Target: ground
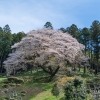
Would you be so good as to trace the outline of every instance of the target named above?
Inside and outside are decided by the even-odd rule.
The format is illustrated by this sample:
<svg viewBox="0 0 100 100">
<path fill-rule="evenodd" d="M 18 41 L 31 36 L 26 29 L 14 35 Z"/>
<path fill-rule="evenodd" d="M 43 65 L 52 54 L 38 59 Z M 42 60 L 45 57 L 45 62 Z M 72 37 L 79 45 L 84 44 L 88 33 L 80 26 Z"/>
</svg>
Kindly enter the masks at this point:
<svg viewBox="0 0 100 100">
<path fill-rule="evenodd" d="M 25 96 L 21 97 L 24 99 L 22 100 L 64 100 L 64 92 L 62 91 L 58 97 L 53 96 L 51 92 L 53 86 L 55 82 L 54 80 L 50 81 L 49 80 L 49 75 L 45 73 L 41 70 L 40 69 L 37 73 L 37 71 L 33 71 L 31 75 L 31 72 L 30 71 L 26 72 L 20 74 L 20 73 L 15 77 L 19 78 L 24 79 L 24 83 L 21 83 L 21 87 L 20 85 L 17 89 L 17 92 L 24 91 L 26 91 Z M 65 80 L 70 80 L 74 79 L 77 76 L 78 77 L 82 77 L 80 78 L 84 80 L 83 81 L 85 81 L 87 79 L 95 77 L 95 75 L 89 74 L 83 74 L 82 70 L 81 72 L 77 72 L 76 75 L 76 76 L 72 77 L 69 77 L 65 76 L 57 81 L 59 85 L 63 85 L 61 84 L 65 83 Z M 4 77 L 1 77 L 0 80 L 0 86 L 2 89 L 3 84 L 4 85 L 3 81 L 7 80 L 6 79 L 5 75 Z M 2 95 L 2 93 L 0 93 L 0 98 Z M 4 94 L 3 92 L 3 96 L 7 96 Z"/>
</svg>

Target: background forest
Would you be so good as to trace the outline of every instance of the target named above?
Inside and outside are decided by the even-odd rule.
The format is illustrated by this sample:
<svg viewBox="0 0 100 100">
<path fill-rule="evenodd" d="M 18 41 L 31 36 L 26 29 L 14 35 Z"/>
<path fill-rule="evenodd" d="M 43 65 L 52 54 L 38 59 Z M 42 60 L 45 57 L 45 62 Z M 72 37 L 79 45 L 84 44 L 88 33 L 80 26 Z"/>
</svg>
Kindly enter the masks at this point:
<svg viewBox="0 0 100 100">
<path fill-rule="evenodd" d="M 60 78 L 56 77 L 58 78 L 56 82 L 55 79 L 49 80 L 50 75 L 50 73 L 52 77 L 52 73 L 54 77 L 59 68 L 55 69 L 55 67 L 48 67 L 44 68 L 43 66 L 40 66 L 40 69 L 35 69 L 34 71 L 32 67 L 31 69 L 31 73 L 30 75 L 28 69 L 27 71 L 23 73 L 22 71 L 17 74 L 12 74 L 17 76 L 15 77 L 7 77 L 7 80 L 3 81 L 4 82 L 0 84 L 2 85 L 4 83 L 3 87 L 5 88 L 13 89 L 12 87 L 16 85 L 16 87 L 20 85 L 20 82 L 23 86 L 24 87 L 17 88 L 15 88 L 19 90 L 13 90 L 12 94 L 14 94 L 13 96 L 15 99 L 16 98 L 15 94 L 20 95 L 24 95 L 24 100 L 57 100 L 58 97 L 59 99 L 58 100 L 91 100 L 88 98 L 92 98 L 90 99 L 93 100 L 93 96 L 95 99 L 95 100 L 99 100 L 96 94 L 91 94 L 94 92 L 93 91 L 97 90 L 96 93 L 97 93 L 99 85 L 100 80 L 98 76 L 99 76 L 100 68 L 100 23 L 98 20 L 93 21 L 90 27 L 90 28 L 85 27 L 81 29 L 76 26 L 78 25 L 73 24 L 65 29 L 66 28 L 61 27 L 60 29 L 57 29 L 61 31 L 65 34 L 69 34 L 73 37 L 77 39 L 77 41 L 85 46 L 85 49 L 82 51 L 84 54 L 89 60 L 89 66 L 79 66 L 74 63 L 70 64 L 71 63 L 68 63 L 67 70 L 64 69 L 57 74 L 59 74 Z M 21 41 L 23 37 L 24 37 L 28 34 L 27 33 L 21 32 L 16 33 L 12 33 L 10 28 L 9 25 L 5 25 L 2 29 L 2 27 L 0 27 L 0 72 L 1 78 L 5 78 L 6 74 L 6 71 L 4 67 L 3 62 L 8 58 L 10 53 L 13 53 L 13 50 L 11 48 L 14 44 Z M 48 99 L 45 99 L 40 96 L 40 99 L 39 98 L 39 96 L 35 98 L 37 99 L 30 99 L 40 93 L 43 93 L 47 95 L 49 94 L 52 97 L 44 97 Z M 42 27 L 46 28 L 50 28 L 52 30 L 53 30 L 53 26 L 51 22 L 46 22 L 44 26 Z M 26 92 L 27 91 L 31 91 L 30 93 L 25 96 L 24 92 L 25 94 Z M 61 75 L 62 75 L 64 71 L 65 71 L 66 75 L 66 76 L 60 76 Z M 20 94 L 15 93 L 17 92 L 15 91 L 21 91 Z M 31 57 L 27 58 L 29 60 L 33 59 Z M 11 100 L 13 99 L 8 99 L 13 97 L 10 97 L 9 97 L 9 98 L 5 100 Z M 38 57 L 40 55 L 35 55 L 35 57 Z M 8 87 L 8 83 L 11 87 L 10 88 Z M 62 86 L 65 89 L 63 90 L 62 91 Z M 49 60 L 53 61 L 53 58 Z M 55 96 L 53 96 L 49 93 L 51 93 Z M 54 69 L 56 71 L 53 73 Z M 48 74 L 44 72 L 48 72 L 49 74 Z M 25 91 L 23 92 L 22 90 L 24 89 Z M 5 92 L 8 93 L 8 90 Z M 86 67 L 88 67 L 87 69 L 86 71 Z M 18 99 L 16 100 L 20 100 L 22 99 Z M 40 63 L 39 60 L 38 63 Z M 75 77 L 78 76 L 78 78 Z M 91 80 L 88 79 L 92 78 L 91 79 Z M 12 91 L 10 90 L 9 90 L 10 92 Z M 50 72 L 47 71 L 49 70 Z M 67 83 L 65 82 L 68 81 Z M 97 83 L 99 84 L 94 84 Z M 47 91 L 46 93 L 44 92 Z M 61 97 L 58 96 L 60 95 Z M 36 95 L 35 93 L 36 91 Z"/>
<path fill-rule="evenodd" d="M 98 73 L 100 64 L 99 65 L 100 61 L 99 63 L 100 47 L 100 22 L 98 20 L 94 20 L 96 21 L 93 21 L 91 26 L 90 27 L 90 28 L 85 27 L 82 29 L 78 28 L 77 25 L 73 24 L 65 29 L 66 28 L 61 27 L 61 28 L 57 30 L 61 30 L 61 31 L 66 34 L 70 34 L 75 38 L 77 39 L 79 43 L 81 43 L 85 45 L 85 50 L 83 51 L 86 56 L 89 57 L 90 61 L 91 67 L 92 68 L 94 69 L 96 73 Z M 20 41 L 20 40 L 27 34 L 23 32 L 13 33 L 12 33 L 10 28 L 9 25 L 5 25 L 2 29 L 2 27 L 0 27 L 0 73 L 4 73 L 5 71 L 3 67 L 3 65 L 4 59 L 5 61 L 8 56 L 8 54 L 12 52 L 11 50 L 11 46 L 16 43 Z M 51 28 L 53 29 L 52 23 L 48 22 L 46 22 L 44 26 L 46 28 L 50 27 Z"/>
</svg>

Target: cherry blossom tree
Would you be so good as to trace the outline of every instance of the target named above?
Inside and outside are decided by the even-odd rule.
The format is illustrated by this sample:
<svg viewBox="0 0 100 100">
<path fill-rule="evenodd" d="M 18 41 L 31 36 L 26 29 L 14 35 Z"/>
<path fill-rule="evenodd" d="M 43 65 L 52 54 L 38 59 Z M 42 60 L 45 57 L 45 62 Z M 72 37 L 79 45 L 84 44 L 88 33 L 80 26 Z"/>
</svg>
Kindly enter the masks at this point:
<svg viewBox="0 0 100 100">
<path fill-rule="evenodd" d="M 68 61 L 69 62 L 71 63 L 78 62 L 79 57 L 81 57 L 82 59 L 83 53 L 82 55 L 82 50 L 84 50 L 84 46 L 82 44 L 78 43 L 78 41 L 69 34 L 67 33 L 63 33 L 59 30 L 55 30 L 48 28 L 42 28 L 44 29 L 33 30 L 28 33 L 27 32 L 27 36 L 23 38 L 20 42 L 17 43 L 12 46 L 12 51 L 13 51 L 9 56 L 5 62 L 4 60 L 4 66 L 6 70 L 7 74 L 8 75 L 15 71 L 20 69 L 27 70 L 29 68 L 42 68 L 44 71 L 45 72 L 49 73 L 51 76 L 52 77 L 57 73 L 60 68 L 65 68 Z"/>
</svg>

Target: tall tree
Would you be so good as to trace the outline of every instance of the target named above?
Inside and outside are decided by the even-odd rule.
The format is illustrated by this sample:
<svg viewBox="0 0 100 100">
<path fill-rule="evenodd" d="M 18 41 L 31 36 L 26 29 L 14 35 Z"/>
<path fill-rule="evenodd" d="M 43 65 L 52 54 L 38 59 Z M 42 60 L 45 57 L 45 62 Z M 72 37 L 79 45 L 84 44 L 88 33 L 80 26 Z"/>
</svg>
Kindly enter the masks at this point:
<svg viewBox="0 0 100 100">
<path fill-rule="evenodd" d="M 97 66 L 96 70 L 98 73 L 98 63 L 100 50 L 100 22 L 96 20 L 94 21 L 93 22 L 90 29 L 92 42 L 94 44 L 92 44 L 94 56 L 94 60 Z"/>
<path fill-rule="evenodd" d="M 8 24 L 4 26 L 3 30 L 5 33 L 9 33 L 7 32 L 11 33 L 11 31 L 9 25 Z"/>
<path fill-rule="evenodd" d="M 83 43 L 85 46 L 85 56 L 86 54 L 86 50 L 89 49 L 89 44 L 90 36 L 90 32 L 88 28 L 84 27 L 81 31 L 81 38 L 83 42 Z"/>
<path fill-rule="evenodd" d="M 61 30 L 64 34 L 66 31 L 66 29 L 62 27 L 58 30 Z"/>
<path fill-rule="evenodd" d="M 26 37 L 25 37 L 21 40 L 22 41 L 17 43 L 12 46 L 12 49 L 16 49 L 14 50 L 16 51 L 10 54 L 9 53 L 9 57 L 5 62 L 4 60 L 5 67 L 7 71 L 8 75 L 9 74 L 14 71 L 12 70 L 24 69 L 26 68 L 25 65 L 28 67 L 38 67 L 43 69 L 46 73 L 50 74 L 51 78 L 61 69 L 62 70 L 63 68 L 65 72 L 66 66 L 67 61 L 71 63 L 76 62 L 75 60 L 78 60 L 79 56 L 81 59 L 83 55 L 81 51 L 82 49 L 83 51 L 84 47 L 82 44 L 78 43 L 78 41 L 74 38 L 68 34 L 65 34 L 60 31 L 53 30 L 48 28 L 45 28 L 43 29 L 29 32 Z M 77 55 L 77 59 L 76 57 Z"/>
<path fill-rule="evenodd" d="M 46 22 L 44 26 L 45 28 L 49 28 L 53 29 L 53 27 L 51 23 L 52 22 Z"/>
<path fill-rule="evenodd" d="M 2 73 L 3 66 L 3 62 L 11 51 L 11 44 L 12 38 L 11 31 L 9 25 L 4 25 L 6 26 L 2 29 L 1 27 L 0 30 L 0 70 Z"/>
<path fill-rule="evenodd" d="M 70 25 L 72 26 L 66 28 L 66 31 L 70 34 L 75 38 L 76 38 L 78 41 L 80 36 L 79 31 L 76 25 L 74 24 Z"/>
<path fill-rule="evenodd" d="M 13 39 L 12 40 L 12 45 L 18 42 L 20 42 L 23 37 L 27 35 L 23 32 L 19 32 L 16 34 L 17 33 L 12 34 Z"/>
</svg>

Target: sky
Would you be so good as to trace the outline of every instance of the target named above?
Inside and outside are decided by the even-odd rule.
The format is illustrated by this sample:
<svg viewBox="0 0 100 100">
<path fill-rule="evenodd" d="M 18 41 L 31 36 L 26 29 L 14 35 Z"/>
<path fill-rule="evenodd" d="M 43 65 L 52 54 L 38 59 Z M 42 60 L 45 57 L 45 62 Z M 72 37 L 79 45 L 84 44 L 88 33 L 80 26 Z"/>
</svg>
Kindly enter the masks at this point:
<svg viewBox="0 0 100 100">
<path fill-rule="evenodd" d="M 12 32 L 13 33 L 17 33 L 22 31 L 26 33 L 30 31 L 31 30 L 35 30 L 43 28 L 46 22 L 51 22 L 54 29 L 60 29 L 61 27 L 66 28 L 72 25 L 73 24 L 77 25 L 78 28 L 82 28 L 85 27 L 89 28 L 92 24 L 93 21 L 96 20 L 100 21 L 100 0 L 0 0 L 0 27 L 4 28 L 3 27 L 8 24 L 9 25 Z"/>
</svg>

